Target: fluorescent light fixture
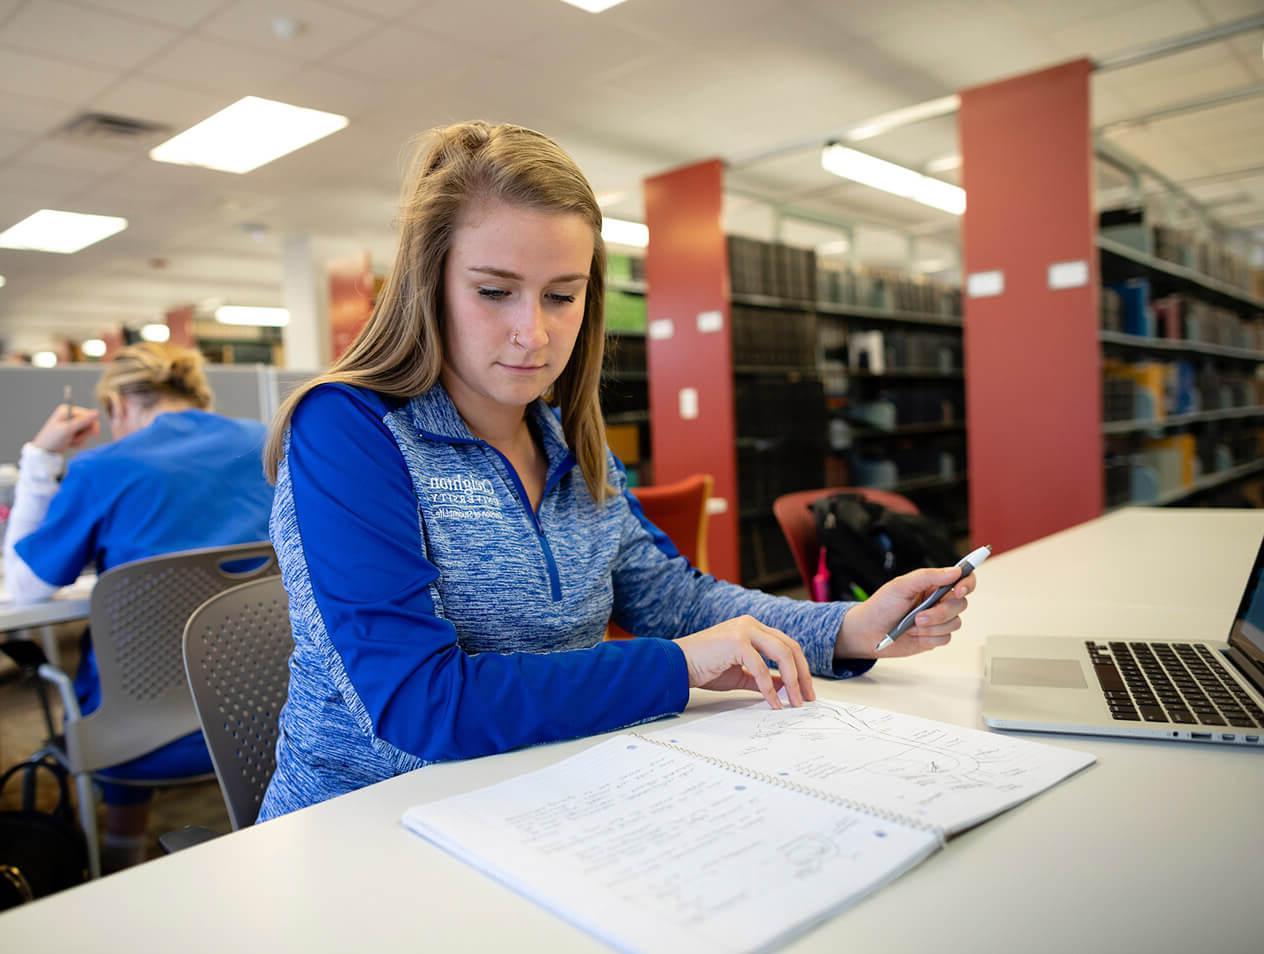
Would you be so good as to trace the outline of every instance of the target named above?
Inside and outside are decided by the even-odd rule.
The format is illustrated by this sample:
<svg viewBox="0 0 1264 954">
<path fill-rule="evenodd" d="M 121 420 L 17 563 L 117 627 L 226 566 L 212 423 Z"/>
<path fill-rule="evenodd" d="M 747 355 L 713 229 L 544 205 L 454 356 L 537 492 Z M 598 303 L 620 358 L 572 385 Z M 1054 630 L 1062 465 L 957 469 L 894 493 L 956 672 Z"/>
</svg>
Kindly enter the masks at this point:
<svg viewBox="0 0 1264 954">
<path fill-rule="evenodd" d="M 6 277 L 0 274 L 0 288 L 4 287 L 7 283 Z"/>
<path fill-rule="evenodd" d="M 926 172 L 931 173 L 940 173 L 955 170 L 961 167 L 962 163 L 962 157 L 958 154 L 951 154 L 928 161 L 925 166 Z"/>
<path fill-rule="evenodd" d="M 198 166 L 240 174 L 246 173 L 348 126 L 348 117 L 252 96 L 247 96 L 151 150 L 149 156 L 156 161 Z"/>
<path fill-rule="evenodd" d="M 81 344 L 81 351 L 85 356 L 95 358 L 100 358 L 104 356 L 107 350 L 107 346 L 105 341 L 101 339 L 86 339 Z"/>
<path fill-rule="evenodd" d="M 851 248 L 850 242 L 844 238 L 828 241 L 817 245 L 814 250 L 818 256 L 830 256 L 846 254 Z"/>
<path fill-rule="evenodd" d="M 821 158 L 822 167 L 835 175 L 928 205 L 959 216 L 965 211 L 966 203 L 965 191 L 959 187 L 841 145 L 831 144 L 824 148 Z"/>
<path fill-rule="evenodd" d="M 950 267 L 950 263 L 944 259 L 926 259 L 914 263 L 913 270 L 918 273 L 925 274 L 931 274 L 945 271 Z"/>
<path fill-rule="evenodd" d="M 638 247 L 644 248 L 648 246 L 649 236 L 648 227 L 643 224 L 630 221 L 607 217 L 603 219 L 602 234 L 605 241 L 613 244 Z"/>
<path fill-rule="evenodd" d="M 164 343 L 170 340 L 170 329 L 166 324 L 158 323 L 150 323 L 141 327 L 140 331 L 140 335 L 143 340 L 156 343 Z"/>
<path fill-rule="evenodd" d="M 51 351 L 37 351 L 31 357 L 31 364 L 36 367 L 43 368 L 51 368 L 56 366 L 58 362 L 57 355 Z"/>
<path fill-rule="evenodd" d="M 911 106 L 891 111 L 869 119 L 850 128 L 843 137 L 850 142 L 856 142 L 875 137 L 891 130 L 915 123 L 952 114 L 960 108 L 960 97 L 954 94 Z"/>
<path fill-rule="evenodd" d="M 125 218 L 45 209 L 41 209 L 0 233 L 0 247 L 13 249 L 30 250 L 67 254 L 74 253 L 125 229 L 128 223 Z"/>
<path fill-rule="evenodd" d="M 591 13 L 600 13 L 625 1 L 623 0 L 562 0 L 568 4 L 577 7 Z"/>
<path fill-rule="evenodd" d="M 223 305 L 215 309 L 215 320 L 223 324 L 277 327 L 285 327 L 289 321 L 289 311 L 284 308 Z"/>
</svg>

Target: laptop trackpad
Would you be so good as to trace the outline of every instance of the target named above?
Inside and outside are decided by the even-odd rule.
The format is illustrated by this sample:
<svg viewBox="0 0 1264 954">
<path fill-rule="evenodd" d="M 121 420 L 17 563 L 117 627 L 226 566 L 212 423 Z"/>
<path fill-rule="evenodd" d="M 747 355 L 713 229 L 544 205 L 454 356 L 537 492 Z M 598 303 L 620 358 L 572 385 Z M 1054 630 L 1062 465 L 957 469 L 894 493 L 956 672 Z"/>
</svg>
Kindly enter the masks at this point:
<svg viewBox="0 0 1264 954">
<path fill-rule="evenodd" d="M 996 657 L 991 660 L 990 682 L 994 685 L 1008 685 L 1082 689 L 1087 687 L 1081 664 L 1077 660 L 1004 657 Z"/>
</svg>

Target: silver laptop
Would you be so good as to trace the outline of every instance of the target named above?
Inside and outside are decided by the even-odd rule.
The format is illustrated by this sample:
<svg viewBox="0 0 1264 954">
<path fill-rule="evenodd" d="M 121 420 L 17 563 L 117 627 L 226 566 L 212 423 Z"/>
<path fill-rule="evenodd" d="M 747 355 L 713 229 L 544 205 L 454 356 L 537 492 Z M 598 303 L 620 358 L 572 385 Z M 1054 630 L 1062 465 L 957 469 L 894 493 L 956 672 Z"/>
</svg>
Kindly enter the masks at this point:
<svg viewBox="0 0 1264 954">
<path fill-rule="evenodd" d="M 985 645 L 984 722 L 999 729 L 1136 737 L 1264 747 L 1264 545 L 1262 541 L 1228 636 L 1228 643 L 1145 640 L 1080 640 L 1058 637 L 990 636 Z"/>
</svg>

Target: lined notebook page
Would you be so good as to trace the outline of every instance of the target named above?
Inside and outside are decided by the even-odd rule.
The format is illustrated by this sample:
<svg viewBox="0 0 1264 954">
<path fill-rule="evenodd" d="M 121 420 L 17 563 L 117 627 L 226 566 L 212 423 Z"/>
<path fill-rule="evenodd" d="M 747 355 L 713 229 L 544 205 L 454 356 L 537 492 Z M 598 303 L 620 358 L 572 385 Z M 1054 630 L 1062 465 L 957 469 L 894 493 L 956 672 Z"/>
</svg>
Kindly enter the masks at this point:
<svg viewBox="0 0 1264 954">
<path fill-rule="evenodd" d="M 796 709 L 771 710 L 765 702 L 650 733 L 646 736 L 814 789 L 933 824 L 949 833 L 959 832 L 1033 796 L 1095 761 L 1092 755 L 855 704 L 818 700 Z"/>
<path fill-rule="evenodd" d="M 803 931 L 914 866 L 939 846 L 933 834 L 881 821 L 819 799 L 747 777 L 629 734 L 609 740 L 552 766 L 474 792 L 411 808 L 402 821 L 413 831 L 596 936 L 621 949 L 652 952 L 765 949 Z"/>
</svg>

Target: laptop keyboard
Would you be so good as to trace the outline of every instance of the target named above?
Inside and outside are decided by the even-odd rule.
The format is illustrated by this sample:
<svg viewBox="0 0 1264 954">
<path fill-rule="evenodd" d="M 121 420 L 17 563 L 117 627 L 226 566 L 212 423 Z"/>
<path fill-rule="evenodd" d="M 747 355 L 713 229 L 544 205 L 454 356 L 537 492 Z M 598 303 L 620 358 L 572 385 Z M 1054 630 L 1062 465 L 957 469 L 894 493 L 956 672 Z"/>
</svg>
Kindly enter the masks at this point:
<svg viewBox="0 0 1264 954">
<path fill-rule="evenodd" d="M 1088 641 L 1086 645 L 1096 674 L 1114 719 L 1124 722 L 1164 722 L 1247 728 L 1264 727 L 1264 711 L 1234 679 L 1214 652 L 1204 644 Z"/>
</svg>

